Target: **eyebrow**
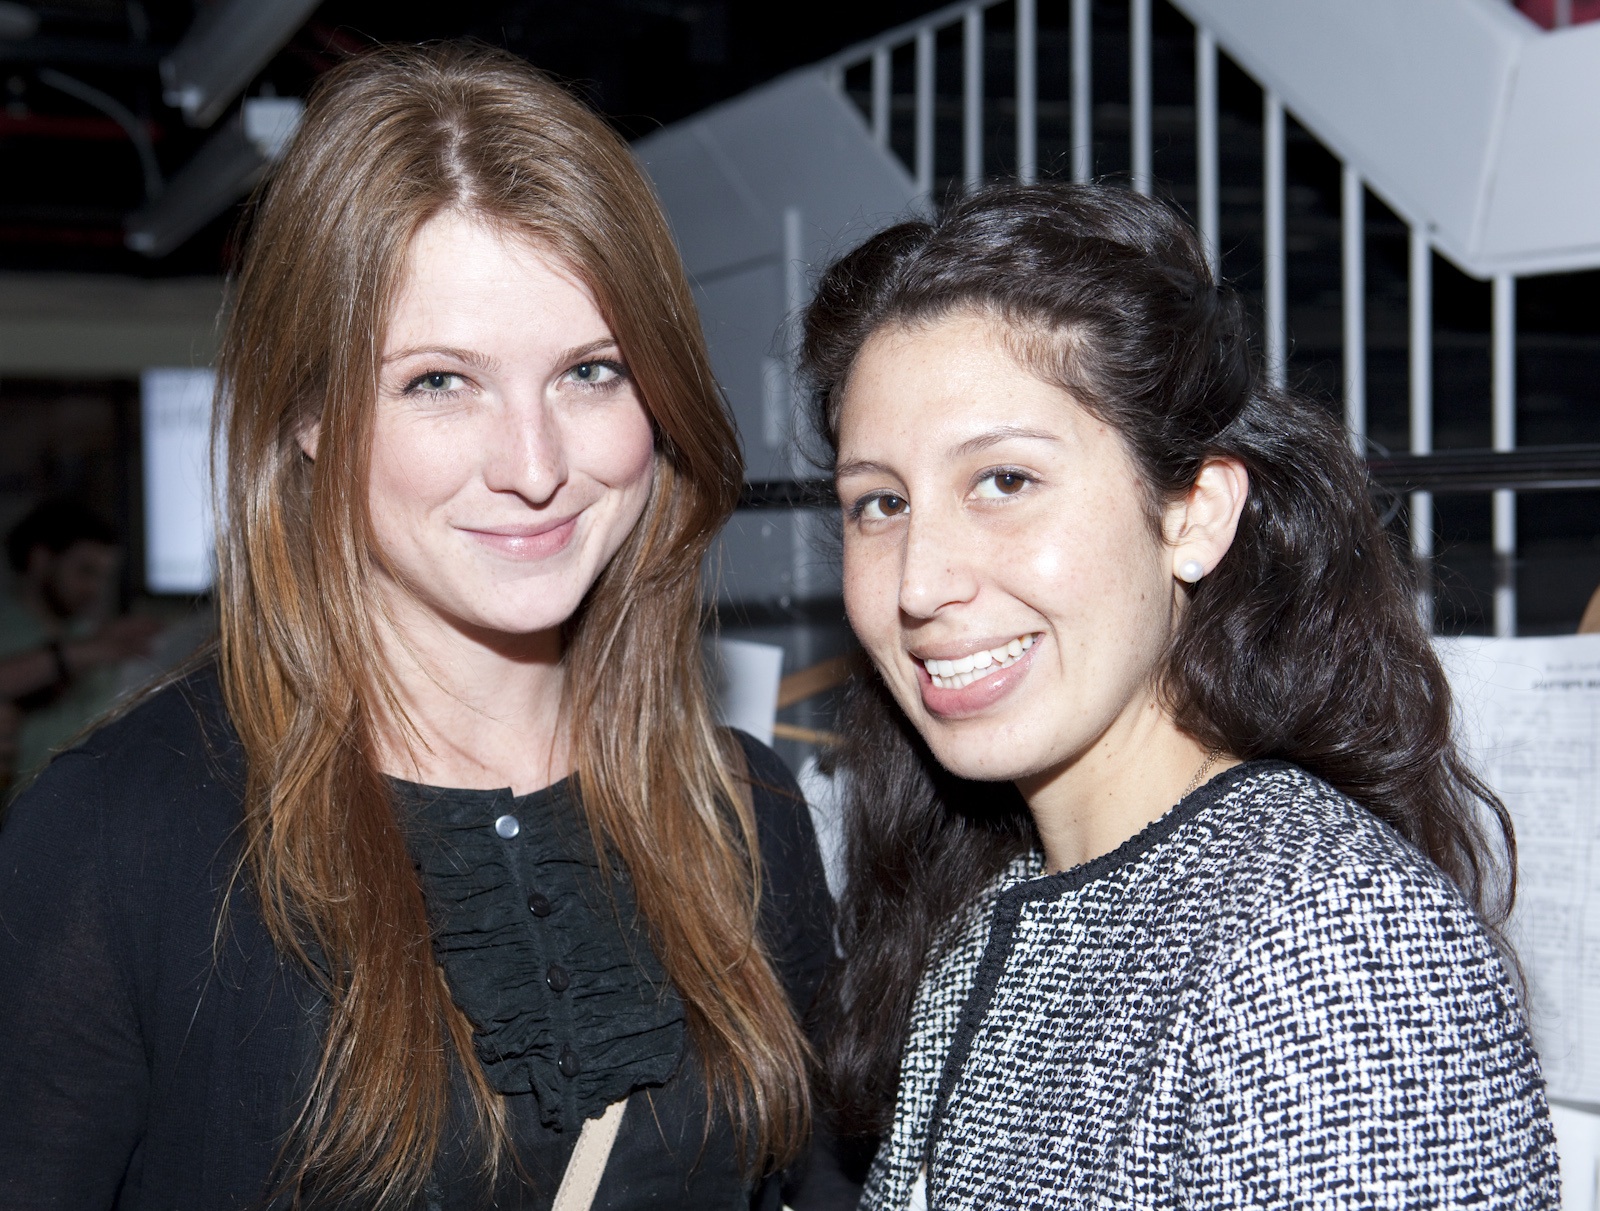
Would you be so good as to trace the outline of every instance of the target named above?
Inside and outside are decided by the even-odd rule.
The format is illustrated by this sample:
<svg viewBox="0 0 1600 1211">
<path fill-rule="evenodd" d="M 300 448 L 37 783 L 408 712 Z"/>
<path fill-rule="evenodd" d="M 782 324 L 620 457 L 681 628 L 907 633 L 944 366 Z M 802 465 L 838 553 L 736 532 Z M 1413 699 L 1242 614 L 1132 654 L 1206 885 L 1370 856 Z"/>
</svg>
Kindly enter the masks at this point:
<svg viewBox="0 0 1600 1211">
<path fill-rule="evenodd" d="M 497 364 L 496 359 L 477 351 L 457 347 L 441 346 L 419 346 L 400 350 L 384 357 L 383 363 L 387 365 L 407 358 L 424 355 L 446 356 L 480 369 L 493 369 Z M 608 336 L 568 349 L 560 354 L 557 360 L 568 364 L 577 362 L 603 349 L 618 348 L 618 344 L 613 336 Z"/>
<path fill-rule="evenodd" d="M 1037 440 L 1058 443 L 1061 439 L 1057 435 L 1047 431 L 1016 426 L 1002 426 L 972 437 L 951 449 L 950 456 L 956 458 L 981 452 L 1008 440 Z"/>
<path fill-rule="evenodd" d="M 879 462 L 868 460 L 855 460 L 837 464 L 834 471 L 835 478 L 840 479 L 854 475 L 869 475 L 893 477 L 896 473 L 887 465 Z"/>
<path fill-rule="evenodd" d="M 387 365 L 407 358 L 424 355 L 445 356 L 465 363 L 476 368 L 491 368 L 496 364 L 494 359 L 480 352 L 456 347 L 440 346 L 418 346 L 397 351 L 384 357 L 383 364 Z"/>
</svg>

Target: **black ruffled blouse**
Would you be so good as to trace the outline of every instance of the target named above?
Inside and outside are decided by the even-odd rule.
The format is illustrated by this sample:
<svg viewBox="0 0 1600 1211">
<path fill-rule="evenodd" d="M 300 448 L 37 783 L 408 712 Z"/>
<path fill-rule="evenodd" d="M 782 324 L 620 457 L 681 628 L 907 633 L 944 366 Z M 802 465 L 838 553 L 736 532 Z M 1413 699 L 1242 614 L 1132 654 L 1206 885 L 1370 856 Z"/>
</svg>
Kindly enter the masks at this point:
<svg viewBox="0 0 1600 1211">
<path fill-rule="evenodd" d="M 679 1067 L 685 1040 L 684 1010 L 637 918 L 630 880 L 619 864 L 600 864 L 567 780 L 530 795 L 396 784 L 410 812 L 413 856 L 420 870 L 434 934 L 434 947 L 454 998 L 475 1027 L 474 1047 L 492 1086 L 503 1094 L 533 1094 L 543 1126 L 569 1133 L 636 1088 L 663 1085 Z"/>
<path fill-rule="evenodd" d="M 739 1171 L 733 1131 L 718 1114 L 708 1126 L 703 1077 L 688 1038 L 684 1010 L 638 917 L 631 882 L 620 861 L 600 861 L 569 780 L 531 794 L 427 787 L 395 781 L 414 860 L 420 873 L 434 934 L 434 947 L 454 998 L 474 1027 L 474 1048 L 492 1087 L 506 1096 L 518 1157 L 534 1180 L 531 1188 L 496 1191 L 498 1206 L 547 1207 L 581 1125 L 616 1100 L 631 1098 L 596 1206 L 742 1207 L 777 1199 L 778 1190 L 753 1191 Z M 767 889 L 762 930 L 798 1011 L 804 1012 L 814 996 L 832 942 L 826 891 L 808 815 L 788 772 L 769 750 L 742 736 L 751 770 Z M 472 1160 L 470 1148 L 444 1158 L 430 1201 L 441 1208 L 482 1206 L 471 1173 L 449 1171 Z"/>
</svg>

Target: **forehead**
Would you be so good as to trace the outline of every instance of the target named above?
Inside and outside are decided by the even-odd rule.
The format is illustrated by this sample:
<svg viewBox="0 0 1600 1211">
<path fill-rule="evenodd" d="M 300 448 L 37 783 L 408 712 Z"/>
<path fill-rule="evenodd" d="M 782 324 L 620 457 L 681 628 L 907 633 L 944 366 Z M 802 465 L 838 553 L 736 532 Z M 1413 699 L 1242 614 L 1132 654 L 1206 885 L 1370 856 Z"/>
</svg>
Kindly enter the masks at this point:
<svg viewBox="0 0 1600 1211">
<path fill-rule="evenodd" d="M 540 306 L 541 301 L 557 309 L 598 316 L 596 295 L 581 273 L 546 242 L 523 230 L 468 212 L 449 210 L 429 218 L 413 235 L 400 268 L 391 322 L 403 323 L 466 304 L 475 308 L 498 302 L 508 307 Z"/>
<path fill-rule="evenodd" d="M 1067 391 L 1042 377 L 1020 353 L 1028 338 L 997 317 L 979 312 L 962 312 L 929 321 L 888 325 L 874 333 L 862 347 L 839 398 L 838 430 L 841 448 L 863 441 L 882 440 L 892 434 L 923 443 L 960 438 L 962 432 L 1000 425 L 1041 425 L 1070 430 L 1087 417 Z"/>
</svg>

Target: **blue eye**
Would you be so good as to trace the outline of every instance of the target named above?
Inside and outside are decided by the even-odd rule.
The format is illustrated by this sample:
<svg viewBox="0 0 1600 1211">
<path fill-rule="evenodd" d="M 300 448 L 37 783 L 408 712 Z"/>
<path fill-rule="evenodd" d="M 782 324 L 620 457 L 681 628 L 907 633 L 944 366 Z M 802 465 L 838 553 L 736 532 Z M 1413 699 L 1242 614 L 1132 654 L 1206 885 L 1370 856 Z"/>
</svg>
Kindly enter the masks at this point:
<svg viewBox="0 0 1600 1211">
<path fill-rule="evenodd" d="M 436 371 L 419 375 L 406 386 L 407 392 L 419 392 L 433 394 L 446 394 L 455 392 L 465 387 L 465 378 L 461 375 L 449 372 Z"/>
<path fill-rule="evenodd" d="M 621 366 L 611 361 L 598 360 L 579 363 L 567 372 L 568 377 L 573 381 L 585 387 L 593 387 L 609 385 L 622 377 L 623 371 Z"/>
</svg>

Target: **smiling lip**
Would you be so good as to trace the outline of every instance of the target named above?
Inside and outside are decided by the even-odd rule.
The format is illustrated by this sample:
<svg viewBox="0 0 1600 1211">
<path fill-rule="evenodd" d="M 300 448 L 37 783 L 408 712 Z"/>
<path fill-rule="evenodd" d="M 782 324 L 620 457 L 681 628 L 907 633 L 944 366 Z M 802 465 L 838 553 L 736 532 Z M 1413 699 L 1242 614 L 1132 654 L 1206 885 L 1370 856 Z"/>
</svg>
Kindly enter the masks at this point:
<svg viewBox="0 0 1600 1211">
<path fill-rule="evenodd" d="M 1032 645 L 1011 664 L 979 678 L 960 688 L 944 688 L 934 685 L 922 658 L 913 659 L 923 703 L 929 713 L 944 719 L 961 719 L 979 714 L 1011 693 L 1026 676 L 1043 637 L 1036 633 Z"/>
<path fill-rule="evenodd" d="M 457 527 L 480 544 L 499 555 L 516 560 L 539 560 L 558 554 L 568 546 L 575 532 L 578 514 L 566 518 L 538 524 L 497 527 Z"/>
</svg>

